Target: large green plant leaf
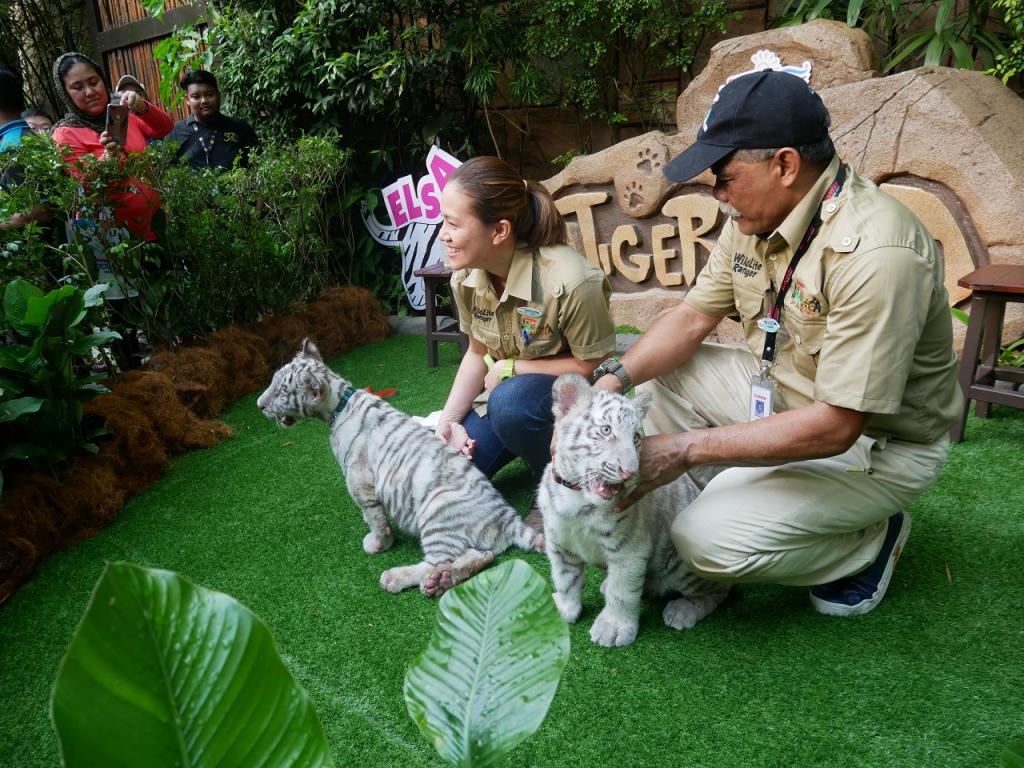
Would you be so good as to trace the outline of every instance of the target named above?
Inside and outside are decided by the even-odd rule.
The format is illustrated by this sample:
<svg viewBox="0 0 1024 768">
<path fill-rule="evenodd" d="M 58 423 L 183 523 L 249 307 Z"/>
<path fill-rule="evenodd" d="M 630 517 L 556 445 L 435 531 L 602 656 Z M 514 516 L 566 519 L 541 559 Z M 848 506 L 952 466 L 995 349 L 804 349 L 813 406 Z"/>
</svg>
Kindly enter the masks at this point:
<svg viewBox="0 0 1024 768">
<path fill-rule="evenodd" d="M 24 280 L 17 279 L 10 282 L 5 289 L 4 304 L 6 318 L 17 334 L 26 338 L 33 338 L 38 335 L 37 329 L 30 325 L 26 324 L 24 319 L 28 308 L 29 299 L 40 298 L 44 295 L 43 291 Z"/>
<path fill-rule="evenodd" d="M 84 300 L 86 307 L 91 307 L 103 304 L 104 300 L 104 293 L 109 287 L 109 283 L 100 283 L 90 287 L 85 292 Z"/>
<path fill-rule="evenodd" d="M 31 356 L 32 347 L 24 345 L 11 345 L 6 347 L 0 346 L 0 367 L 13 371 L 20 372 L 27 370 L 26 359 Z"/>
<path fill-rule="evenodd" d="M 1024 740 L 1017 740 L 1007 745 L 1004 749 L 1000 756 L 999 768 L 1024 768 Z"/>
<path fill-rule="evenodd" d="M 29 443 L 21 443 L 9 444 L 0 455 L 0 459 L 4 460 L 13 459 L 25 460 L 38 457 L 44 456 L 48 453 L 45 448 L 41 446 Z"/>
<path fill-rule="evenodd" d="M 0 371 L 0 392 L 6 393 L 8 397 L 19 394 L 24 391 L 25 383 Z"/>
<path fill-rule="evenodd" d="M 0 403 L 0 423 L 14 420 L 25 414 L 38 412 L 45 401 L 42 399 L 34 397 L 22 397 Z"/>
<path fill-rule="evenodd" d="M 50 707 L 65 765 L 69 768 L 156 768 L 333 766 L 326 740 L 310 700 L 279 658 L 270 631 L 253 613 L 226 595 L 193 585 L 177 574 L 123 563 L 108 563 L 60 667 Z"/>
<path fill-rule="evenodd" d="M 25 324 L 41 327 L 43 336 L 62 336 L 79 323 L 85 317 L 86 311 L 84 292 L 70 285 L 66 285 L 61 288 L 51 292 L 40 298 L 33 298 L 29 300 L 25 318 Z"/>
<path fill-rule="evenodd" d="M 109 341 L 122 338 L 120 333 L 113 331 L 103 331 L 84 336 L 74 341 L 70 347 L 72 354 L 84 354 L 93 348 L 108 343 Z"/>
<path fill-rule="evenodd" d="M 29 298 L 23 319 L 26 324 L 38 327 L 45 325 L 51 307 L 59 301 L 75 294 L 76 288 L 70 285 L 64 285 L 60 289 L 51 291 L 41 296 Z"/>
<path fill-rule="evenodd" d="M 411 665 L 405 680 L 405 696 L 410 715 L 444 759 L 453 765 L 480 768 L 497 765 L 503 755 L 538 729 L 548 710 L 570 652 L 568 627 L 559 615 L 545 582 L 525 561 L 510 560 L 479 575 L 445 594 L 440 603 L 433 636 L 427 648 Z"/>
</svg>

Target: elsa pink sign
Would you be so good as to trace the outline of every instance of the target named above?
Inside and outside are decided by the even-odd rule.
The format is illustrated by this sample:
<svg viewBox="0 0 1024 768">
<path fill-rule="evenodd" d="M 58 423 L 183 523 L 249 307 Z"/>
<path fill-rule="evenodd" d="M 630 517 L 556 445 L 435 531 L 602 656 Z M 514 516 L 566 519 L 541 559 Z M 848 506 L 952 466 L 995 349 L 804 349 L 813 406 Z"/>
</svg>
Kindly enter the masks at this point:
<svg viewBox="0 0 1024 768">
<path fill-rule="evenodd" d="M 443 260 L 446 250 L 444 246 L 437 238 L 441 226 L 440 197 L 448 178 L 462 162 L 437 147 L 432 147 L 425 162 L 428 174 L 415 181 L 411 175 L 404 176 L 381 190 L 390 221 L 389 225 L 382 224 L 363 206 L 362 212 L 365 225 L 373 238 L 383 245 L 401 247 L 403 260 L 402 275 L 410 305 L 417 310 L 425 309 L 425 294 L 422 280 L 413 276 L 415 271 Z"/>
<path fill-rule="evenodd" d="M 457 159 L 436 147 L 432 147 L 428 156 L 426 164 L 429 175 L 423 177 L 415 184 L 411 175 L 403 177 L 381 191 L 393 226 L 401 227 L 411 222 L 437 223 L 441 221 L 440 208 L 440 195 L 450 174 L 462 163 Z"/>
</svg>

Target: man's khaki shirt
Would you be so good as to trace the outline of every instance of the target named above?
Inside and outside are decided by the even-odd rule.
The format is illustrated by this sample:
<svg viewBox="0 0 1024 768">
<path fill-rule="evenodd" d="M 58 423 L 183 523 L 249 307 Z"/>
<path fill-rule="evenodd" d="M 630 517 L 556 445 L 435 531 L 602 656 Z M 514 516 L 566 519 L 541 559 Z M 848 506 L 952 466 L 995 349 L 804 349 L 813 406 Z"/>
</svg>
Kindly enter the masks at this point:
<svg viewBox="0 0 1024 768">
<path fill-rule="evenodd" d="M 451 279 L 452 292 L 458 307 L 461 330 L 484 344 L 495 359 L 512 358 L 534 359 L 569 350 L 577 359 L 586 360 L 610 356 L 615 350 L 615 329 L 609 310 L 610 286 L 603 272 L 566 244 L 535 249 L 516 249 L 503 295 L 496 296 L 488 272 L 478 269 L 456 270 Z"/>
<path fill-rule="evenodd" d="M 871 414 L 865 434 L 922 442 L 936 440 L 958 420 L 964 401 L 957 383 L 958 362 L 953 346 L 948 296 L 943 284 L 943 263 L 935 240 L 907 208 L 847 167 L 847 177 L 839 196 L 821 203 L 839 168 L 837 156 L 805 197 L 778 228 L 766 238 L 742 235 L 732 220 L 728 221 L 708 262 L 684 300 L 696 310 L 715 317 L 739 316 L 749 349 L 760 358 L 766 336 L 756 323 L 767 315 L 791 259 L 820 205 L 822 226 L 796 268 L 782 308 L 772 376 L 776 383 L 776 412 L 806 406 L 816 401 Z"/>
</svg>

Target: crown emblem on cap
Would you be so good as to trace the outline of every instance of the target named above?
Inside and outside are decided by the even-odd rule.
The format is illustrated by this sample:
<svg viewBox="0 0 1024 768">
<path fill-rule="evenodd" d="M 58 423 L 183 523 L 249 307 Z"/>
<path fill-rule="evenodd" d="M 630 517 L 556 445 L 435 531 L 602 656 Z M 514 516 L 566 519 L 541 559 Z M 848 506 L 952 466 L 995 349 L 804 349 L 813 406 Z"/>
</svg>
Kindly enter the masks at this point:
<svg viewBox="0 0 1024 768">
<path fill-rule="evenodd" d="M 766 70 L 771 70 L 785 72 L 800 77 L 809 85 L 812 67 L 812 62 L 806 61 L 799 66 L 789 65 L 783 65 L 780 57 L 771 50 L 764 49 L 756 52 L 750 58 L 753 68 L 728 77 L 722 87 L 740 77 Z"/>
</svg>

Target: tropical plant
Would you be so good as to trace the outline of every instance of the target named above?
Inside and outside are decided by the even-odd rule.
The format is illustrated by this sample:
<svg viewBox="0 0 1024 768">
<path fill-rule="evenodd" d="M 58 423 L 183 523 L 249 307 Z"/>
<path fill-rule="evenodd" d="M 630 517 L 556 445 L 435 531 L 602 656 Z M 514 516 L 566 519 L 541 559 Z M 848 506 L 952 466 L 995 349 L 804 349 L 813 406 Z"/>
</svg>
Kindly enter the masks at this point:
<svg viewBox="0 0 1024 768">
<path fill-rule="evenodd" d="M 689 0 L 685 2 L 670 0 L 531 0 L 522 4 L 531 22 L 528 35 L 530 52 L 553 61 L 556 67 L 557 98 L 562 104 L 578 104 L 587 118 L 593 117 L 603 121 L 611 132 L 613 142 L 618 140 L 618 126 L 627 121 L 638 121 L 645 132 L 674 122 L 676 92 L 672 89 L 650 88 L 647 84 L 653 71 L 662 68 L 677 68 L 683 72 L 689 72 L 697 49 L 706 35 L 715 30 L 725 33 L 724 21 L 737 16 L 718 0 Z M 580 151 L 589 152 L 594 148 L 589 137 L 581 143 Z"/>
<path fill-rule="evenodd" d="M 26 276 L 48 288 L 68 281 L 87 287 L 106 275 L 118 281 L 118 323 L 143 329 L 151 344 L 173 346 L 178 338 L 192 339 L 235 322 L 251 322 L 261 315 L 287 312 L 294 301 L 310 300 L 329 285 L 354 282 L 384 291 L 386 278 L 374 272 L 370 255 L 387 261 L 390 252 L 368 254 L 363 240 L 355 232 L 360 201 L 376 205 L 375 194 L 345 187 L 345 169 L 352 152 L 338 147 L 334 139 L 306 137 L 293 142 L 273 142 L 250 154 L 250 166 L 226 172 L 200 171 L 176 163 L 174 142 L 159 142 L 114 164 L 89 155 L 69 161 L 52 141 L 30 138 L 16 152 L 4 153 L 2 160 L 25 168 L 25 183 L 6 196 L 0 194 L 0 218 L 30 207 L 40 200 L 47 200 L 56 220 L 74 221 L 70 243 L 34 227 L 0 231 L 0 282 Z M 150 244 L 110 221 L 111 195 L 138 180 L 159 193 L 162 199 L 163 241 Z"/>
<path fill-rule="evenodd" d="M 405 679 L 405 697 L 410 715 L 447 763 L 466 768 L 485 768 L 498 764 L 502 756 L 538 729 L 543 721 L 569 657 L 569 629 L 555 607 L 546 582 L 527 563 L 513 559 L 483 573 L 442 596 L 433 635 L 426 649 L 410 666 Z"/>
<path fill-rule="evenodd" d="M 999 768 L 1024 768 L 1024 740 L 1017 740 L 1007 745 L 1004 749 L 1000 756 Z"/>
<path fill-rule="evenodd" d="M 172 277 L 171 324 L 174 335 L 196 336 L 238 322 L 250 322 L 262 315 L 283 313 L 295 301 L 310 300 L 323 289 L 353 276 L 355 255 L 350 249 L 332 248 L 331 226 L 345 225 L 336 203 L 344 193 L 337 188 L 351 153 L 338 148 L 332 139 L 305 137 L 293 143 L 272 143 L 250 154 L 249 167 L 223 172 L 166 164 L 154 181 L 162 196 L 167 217 L 166 241 Z M 334 210 L 338 219 L 332 223 L 330 212 Z"/>
<path fill-rule="evenodd" d="M 15 280 L 7 284 L 4 294 L 3 328 L 11 332 L 16 343 L 0 347 L 0 433 L 5 447 L 0 455 L 0 467 L 7 468 L 12 462 L 23 462 L 40 467 L 53 467 L 86 452 L 94 453 L 99 449 L 91 440 L 104 432 L 101 424 L 89 424 L 83 418 L 82 404 L 109 390 L 97 381 L 105 377 L 89 375 L 82 362 L 97 347 L 119 337 L 115 332 L 84 333 L 80 327 L 92 308 L 102 305 L 103 283 L 86 291 L 69 285 L 47 293 L 23 280 Z M 0 494 L 3 488 L 3 475 L 0 471 Z"/>
<path fill-rule="evenodd" d="M 1004 84 L 1014 77 L 1020 77 L 1024 72 L 1024 0 L 993 0 L 993 6 L 1003 13 L 1003 23 L 1011 38 L 1006 52 L 996 57 L 996 64 L 992 72 L 1003 79 Z"/>
<path fill-rule="evenodd" d="M 89 52 L 91 48 L 89 28 L 83 5 L 79 0 L 0 0 L 0 61 L 20 67 L 31 99 L 39 107 L 57 107 L 62 104 L 50 70 L 59 54 L 69 51 Z"/>
<path fill-rule="evenodd" d="M 89 207 L 87 193 L 79 178 L 69 173 L 72 168 L 63 155 L 60 147 L 47 137 L 28 135 L 23 137 L 17 149 L 0 153 L 0 170 L 7 172 L 16 167 L 21 182 L 7 190 L 0 190 L 0 219 L 8 219 L 17 213 L 29 210 L 45 201 L 51 212 L 55 224 L 44 226 L 33 223 L 27 226 L 0 230 L 0 284 L 20 277 L 38 285 L 50 287 L 58 285 L 66 278 L 78 281 L 88 280 L 82 252 L 73 252 L 65 244 L 62 248 L 63 233 L 58 231 L 64 221 L 75 220 L 77 210 Z M 91 174 L 85 161 L 73 167 L 84 180 Z"/>
<path fill-rule="evenodd" d="M 1003 39 L 993 28 L 1000 21 L 992 14 L 993 0 L 941 0 L 937 2 L 906 2 L 902 0 L 790 0 L 776 21 L 775 26 L 789 26 L 822 18 L 845 22 L 849 26 L 863 29 L 875 40 L 882 56 L 883 71 L 887 72 L 907 66 L 933 66 L 941 64 L 969 69 L 993 67 L 997 58 L 1007 52 Z M 930 13 L 934 13 L 934 19 L 927 23 Z"/>
<path fill-rule="evenodd" d="M 165 83 L 176 80 L 183 68 L 200 64 L 213 53 L 220 57 L 219 81 L 233 112 L 278 137 L 291 140 L 303 134 L 342 137 L 356 152 L 353 178 L 368 187 L 392 181 L 380 175 L 397 168 L 411 172 L 435 142 L 453 154 L 465 156 L 484 144 L 485 134 L 475 117 L 480 97 L 489 98 L 495 90 L 489 75 L 504 68 L 510 56 L 523 57 L 516 15 L 505 12 L 507 6 L 485 0 L 462 0 L 424 5 L 408 0 L 307 0 L 299 4 L 269 0 L 262 2 L 207 4 L 209 31 L 184 30 L 157 48 Z"/>
<path fill-rule="evenodd" d="M 200 18 L 197 26 L 184 25 L 154 46 L 153 56 L 161 77 L 158 87 L 158 92 L 163 103 L 174 107 L 184 99 L 184 93 L 179 86 L 179 79 L 183 70 L 189 67 L 210 70 L 214 62 L 214 54 L 210 38 L 211 30 L 205 19 Z M 155 16 L 162 17 L 164 2 L 155 3 L 144 2 L 141 4 Z"/>
<path fill-rule="evenodd" d="M 60 666 L 51 700 L 51 712 L 65 768 L 157 768 L 214 766 L 319 768 L 334 765 L 323 731 L 309 697 L 282 662 L 269 629 L 256 615 L 227 595 L 194 585 L 176 573 L 121 563 L 108 563 L 96 586 L 87 609 Z"/>
<path fill-rule="evenodd" d="M 1005 347 L 1001 347 L 997 365 L 1012 367 L 1024 367 L 1024 338 L 1023 338 Z"/>
<path fill-rule="evenodd" d="M 255 615 L 227 595 L 193 585 L 176 573 L 121 563 L 108 563 L 96 586 L 87 609 L 62 662 L 51 698 L 51 714 L 66 768 L 196 766 L 333 766 L 327 742 L 309 697 L 281 661 L 268 628 Z M 405 695 L 410 715 L 449 764 L 481 768 L 496 765 L 505 753 L 538 729 L 546 714 L 569 656 L 568 628 L 557 612 L 545 582 L 527 563 L 513 559 L 448 592 L 441 601 L 433 638 L 406 674 Z"/>
<path fill-rule="evenodd" d="M 993 69 L 997 56 L 1006 54 L 1005 44 L 989 26 L 1000 21 L 992 15 L 991 0 L 970 0 L 962 5 L 956 0 L 941 0 L 936 7 L 934 24 L 909 35 L 890 49 L 883 71 L 893 70 L 905 61 L 921 61 L 924 66 L 936 66 L 942 64 L 964 69 L 977 69 L 976 61 L 980 61 L 983 69 Z"/>
<path fill-rule="evenodd" d="M 1011 367 L 1024 367 L 1024 337 L 1009 345 L 1001 347 L 997 361 L 997 365 Z M 953 317 L 965 325 L 969 325 L 969 314 L 955 307 L 951 307 L 950 310 Z"/>
</svg>

